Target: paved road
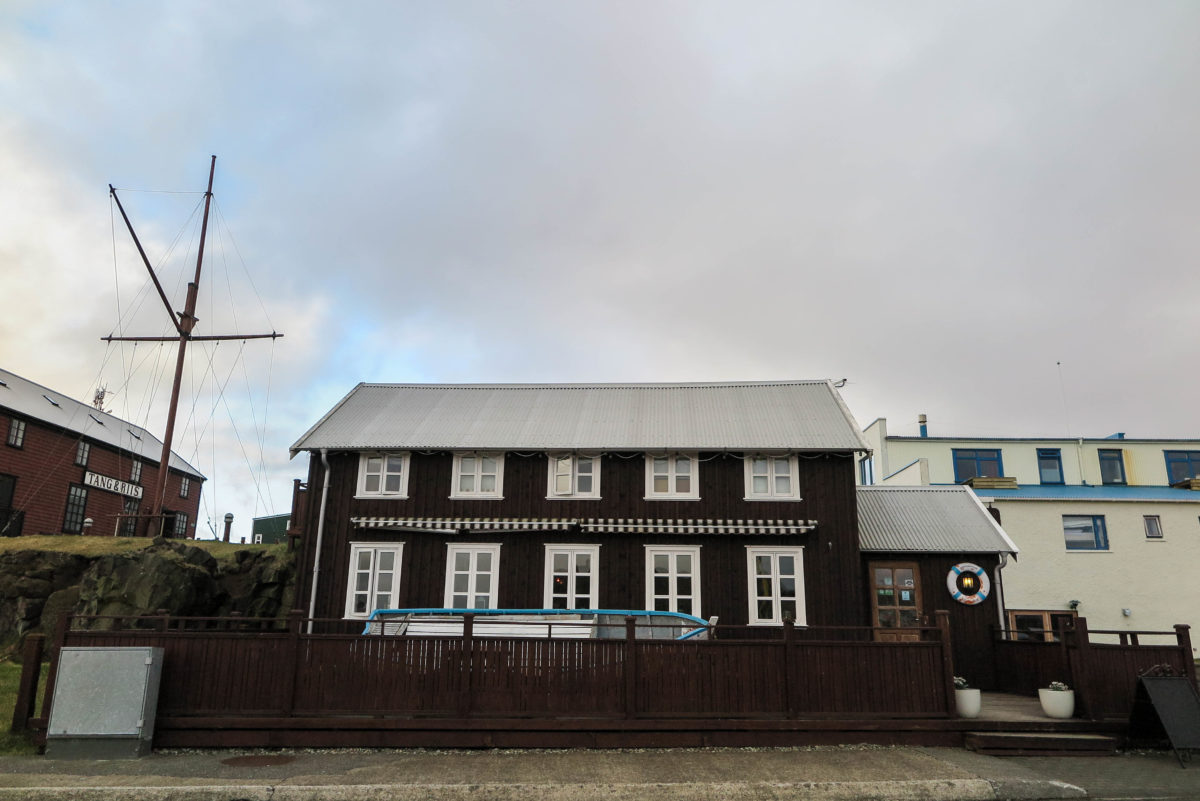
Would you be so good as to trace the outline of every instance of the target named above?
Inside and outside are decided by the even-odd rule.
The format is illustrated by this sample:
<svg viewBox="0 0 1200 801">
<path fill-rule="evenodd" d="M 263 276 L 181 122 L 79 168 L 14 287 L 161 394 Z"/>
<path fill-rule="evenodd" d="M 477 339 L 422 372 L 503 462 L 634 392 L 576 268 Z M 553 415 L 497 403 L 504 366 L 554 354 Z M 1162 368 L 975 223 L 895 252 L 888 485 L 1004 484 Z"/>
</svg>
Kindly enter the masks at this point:
<svg viewBox="0 0 1200 801">
<path fill-rule="evenodd" d="M 1182 770 L 1169 752 L 1136 753 L 1107 757 L 1031 758 L 994 758 L 958 749 L 861 746 L 781 749 L 520 750 L 439 751 L 415 750 L 161 751 L 137 760 L 55 760 L 42 757 L 0 758 L 0 801 L 236 801 L 303 801 L 365 799 L 440 801 L 681 801 L 686 798 L 725 801 L 778 801 L 782 799 L 980 801 L 1079 798 L 1122 799 L 1200 799 L 1200 760 Z"/>
</svg>

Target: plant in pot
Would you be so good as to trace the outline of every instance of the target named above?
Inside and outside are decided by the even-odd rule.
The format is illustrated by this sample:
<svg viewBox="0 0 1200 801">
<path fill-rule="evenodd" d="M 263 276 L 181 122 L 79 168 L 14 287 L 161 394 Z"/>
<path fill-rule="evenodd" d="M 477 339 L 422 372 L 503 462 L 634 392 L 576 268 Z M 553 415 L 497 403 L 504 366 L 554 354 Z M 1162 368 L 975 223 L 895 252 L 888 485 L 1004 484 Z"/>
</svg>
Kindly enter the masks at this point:
<svg viewBox="0 0 1200 801">
<path fill-rule="evenodd" d="M 971 688 L 966 678 L 954 676 L 956 709 L 958 716 L 965 718 L 976 718 L 981 713 L 981 691 L 976 688 Z"/>
<path fill-rule="evenodd" d="M 1051 718 L 1066 719 L 1073 717 L 1075 704 L 1074 692 L 1067 684 L 1060 682 L 1051 682 L 1047 688 L 1038 689 L 1039 700 L 1044 713 Z"/>
</svg>

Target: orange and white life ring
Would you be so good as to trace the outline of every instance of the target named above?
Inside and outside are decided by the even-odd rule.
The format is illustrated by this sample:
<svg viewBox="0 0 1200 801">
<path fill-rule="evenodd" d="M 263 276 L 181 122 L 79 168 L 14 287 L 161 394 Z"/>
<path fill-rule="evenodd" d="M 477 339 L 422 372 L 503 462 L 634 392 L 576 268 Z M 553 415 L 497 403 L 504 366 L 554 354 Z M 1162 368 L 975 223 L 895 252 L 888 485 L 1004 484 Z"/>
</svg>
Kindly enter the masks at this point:
<svg viewBox="0 0 1200 801">
<path fill-rule="evenodd" d="M 951 568 L 947 576 L 946 584 L 951 596 L 960 603 L 967 605 L 974 605 L 984 602 L 990 592 L 990 579 L 984 569 L 972 563 L 959 563 Z"/>
</svg>

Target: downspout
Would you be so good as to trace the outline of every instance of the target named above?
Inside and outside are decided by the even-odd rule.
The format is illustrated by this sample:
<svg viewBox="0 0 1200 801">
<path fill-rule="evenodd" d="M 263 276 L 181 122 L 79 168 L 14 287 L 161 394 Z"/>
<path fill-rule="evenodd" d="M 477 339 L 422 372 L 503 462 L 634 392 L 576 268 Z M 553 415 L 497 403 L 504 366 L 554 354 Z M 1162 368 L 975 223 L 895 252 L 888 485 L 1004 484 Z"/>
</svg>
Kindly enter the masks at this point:
<svg viewBox="0 0 1200 801">
<path fill-rule="evenodd" d="M 1009 554 L 1006 552 L 1000 552 L 1000 560 L 995 570 L 996 597 L 1000 631 L 1006 630 L 1006 619 L 1003 586 L 1001 572 L 1007 566 Z"/>
<path fill-rule="evenodd" d="M 313 630 L 313 619 L 315 615 L 315 608 L 323 533 L 327 500 L 330 482 L 330 473 L 327 458 L 327 449 L 320 449 L 320 455 L 324 476 L 318 521 L 317 525 L 308 614 L 308 622 L 307 633 L 311 634 Z"/>
</svg>

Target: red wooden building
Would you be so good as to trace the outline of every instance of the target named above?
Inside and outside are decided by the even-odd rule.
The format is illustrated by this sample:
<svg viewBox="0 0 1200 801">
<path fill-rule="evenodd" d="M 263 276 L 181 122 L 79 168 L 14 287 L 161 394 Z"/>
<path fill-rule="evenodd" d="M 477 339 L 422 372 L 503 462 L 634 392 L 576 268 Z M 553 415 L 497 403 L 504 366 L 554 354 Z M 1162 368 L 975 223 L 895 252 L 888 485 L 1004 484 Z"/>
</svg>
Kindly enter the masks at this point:
<svg viewBox="0 0 1200 801">
<path fill-rule="evenodd" d="M 4 370 L 0 369 L 0 488 L 0 536 L 47 534 L 130 535 L 144 531 L 140 516 L 149 511 L 149 499 L 142 496 L 155 485 L 163 443 L 145 429 Z M 204 476 L 176 454 L 172 455 L 166 488 L 164 530 L 166 536 L 193 538 Z"/>
</svg>

